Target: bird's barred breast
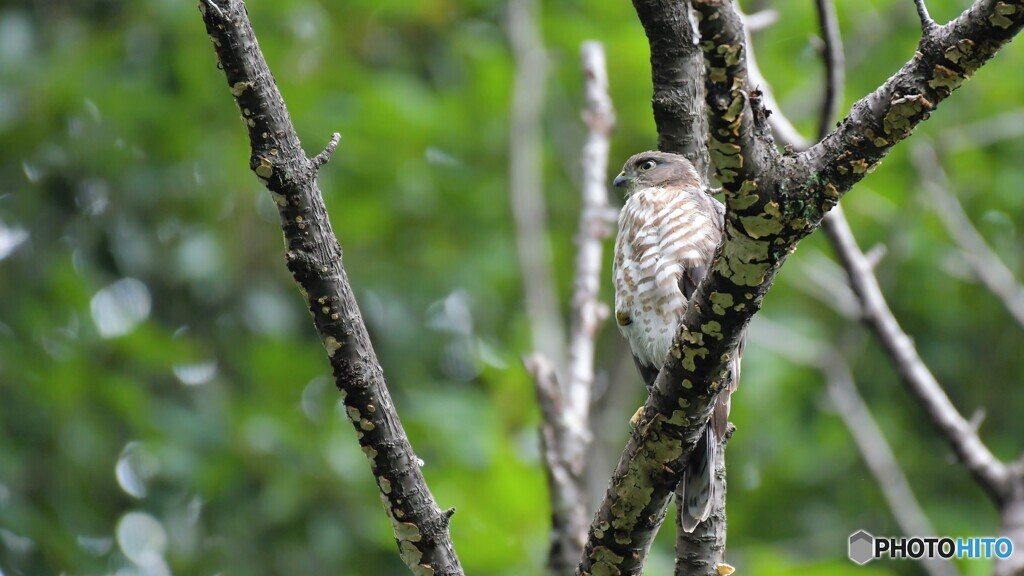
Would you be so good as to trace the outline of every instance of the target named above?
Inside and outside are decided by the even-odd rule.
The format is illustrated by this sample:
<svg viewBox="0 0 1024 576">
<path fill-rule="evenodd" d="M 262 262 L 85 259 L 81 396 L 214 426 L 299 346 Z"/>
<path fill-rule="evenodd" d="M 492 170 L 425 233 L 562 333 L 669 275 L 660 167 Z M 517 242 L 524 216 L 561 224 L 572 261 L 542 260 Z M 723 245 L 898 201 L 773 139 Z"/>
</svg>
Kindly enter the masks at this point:
<svg viewBox="0 0 1024 576">
<path fill-rule="evenodd" d="M 661 366 L 677 330 L 678 323 L 686 308 L 686 301 L 679 287 L 679 280 L 687 266 L 704 266 L 718 243 L 712 236 L 715 229 L 700 201 L 705 199 L 690 191 L 674 192 L 656 189 L 631 195 L 620 215 L 614 266 L 615 300 L 616 317 L 620 330 L 629 341 L 632 349 L 641 361 L 656 367 Z"/>
</svg>

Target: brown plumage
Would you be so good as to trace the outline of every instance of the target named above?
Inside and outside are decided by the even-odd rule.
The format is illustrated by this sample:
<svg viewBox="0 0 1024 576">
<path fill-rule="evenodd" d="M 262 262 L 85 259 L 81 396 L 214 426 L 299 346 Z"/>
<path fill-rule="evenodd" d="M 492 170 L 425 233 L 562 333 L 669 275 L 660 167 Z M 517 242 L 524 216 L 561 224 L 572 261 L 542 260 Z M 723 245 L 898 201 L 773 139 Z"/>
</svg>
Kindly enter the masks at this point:
<svg viewBox="0 0 1024 576">
<path fill-rule="evenodd" d="M 675 154 L 660 152 L 642 152 L 631 157 L 613 182 L 616 187 L 626 187 L 627 201 L 620 214 L 614 255 L 615 315 L 619 329 L 629 342 L 636 364 L 647 386 L 652 386 L 664 362 L 689 301 L 712 261 L 724 228 L 724 206 L 705 190 L 695 169 L 687 159 Z M 731 394 L 739 378 L 739 359 L 743 346 L 742 341 L 733 361 L 728 386 L 720 395 L 709 425 L 694 451 L 683 475 L 684 499 L 682 526 L 689 532 L 709 516 L 712 502 L 715 453 L 726 428 Z"/>
</svg>

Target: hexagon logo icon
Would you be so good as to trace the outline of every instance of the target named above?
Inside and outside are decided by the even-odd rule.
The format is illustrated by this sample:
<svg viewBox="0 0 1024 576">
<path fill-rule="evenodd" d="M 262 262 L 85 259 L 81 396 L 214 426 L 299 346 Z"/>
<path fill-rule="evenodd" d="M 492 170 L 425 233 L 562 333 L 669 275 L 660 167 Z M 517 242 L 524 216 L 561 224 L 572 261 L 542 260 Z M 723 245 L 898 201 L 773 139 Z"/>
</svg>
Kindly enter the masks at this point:
<svg viewBox="0 0 1024 576">
<path fill-rule="evenodd" d="M 870 534 L 863 530 L 859 530 L 849 536 L 848 557 L 854 562 L 862 566 L 874 558 L 873 547 L 874 537 Z"/>
</svg>

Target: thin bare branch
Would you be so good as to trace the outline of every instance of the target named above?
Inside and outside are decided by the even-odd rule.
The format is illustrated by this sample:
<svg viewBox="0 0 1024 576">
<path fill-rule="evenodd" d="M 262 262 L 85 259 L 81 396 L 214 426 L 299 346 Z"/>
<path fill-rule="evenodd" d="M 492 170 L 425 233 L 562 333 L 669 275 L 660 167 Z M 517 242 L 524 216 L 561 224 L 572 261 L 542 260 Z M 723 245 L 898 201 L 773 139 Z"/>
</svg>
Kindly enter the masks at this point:
<svg viewBox="0 0 1024 576">
<path fill-rule="evenodd" d="M 453 510 L 441 511 L 429 490 L 396 411 L 342 263 L 342 250 L 331 226 L 326 207 L 316 181 L 318 165 L 326 161 L 327 153 L 312 159 L 306 157 L 280 93 L 257 42 L 244 3 L 239 0 L 204 0 L 199 8 L 231 92 L 246 122 L 251 147 L 250 167 L 275 197 L 285 238 L 287 266 L 303 294 L 328 357 L 348 415 L 374 475 L 403 561 L 414 574 L 461 576 L 463 572 L 447 527 Z M 333 149 L 339 135 L 334 135 L 327 150 Z"/>
<path fill-rule="evenodd" d="M 541 131 L 548 61 L 538 26 L 538 0 L 509 0 L 507 8 L 507 33 L 515 62 L 515 69 L 509 135 L 509 193 L 516 230 L 516 240 L 528 316 L 530 320 L 533 349 L 541 352 L 554 363 L 557 371 L 561 376 L 566 364 L 564 327 L 552 267 L 552 258 L 547 225 L 547 213 L 544 200 L 541 158 L 543 143 Z"/>
<path fill-rule="evenodd" d="M 930 17 L 928 9 L 926 4 L 926 0 L 914 0 L 915 7 L 921 24 L 922 33 L 926 36 L 932 32 L 937 26 L 934 20 Z"/>
<path fill-rule="evenodd" d="M 785 357 L 795 363 L 815 368 L 821 371 L 826 380 L 830 399 L 877 483 L 902 533 L 908 536 L 933 535 L 937 533 L 921 507 L 896 457 L 859 391 L 844 357 L 839 351 L 823 341 L 809 339 L 783 325 L 762 317 L 753 327 L 754 342 Z M 954 576 L 960 573 L 950 561 L 935 557 L 923 559 L 922 564 L 930 576 Z"/>
<path fill-rule="evenodd" d="M 578 230 L 571 317 L 570 321 L 568 398 L 574 418 L 585 430 L 594 375 L 594 345 L 600 323 L 608 317 L 608 308 L 598 300 L 600 285 L 604 240 L 610 236 L 616 215 L 608 203 L 607 176 L 610 136 L 615 124 L 614 113 L 608 91 L 608 82 L 603 45 L 597 42 L 584 42 L 581 47 L 586 105 L 583 118 L 588 130 L 582 153 L 581 211 Z"/>
<path fill-rule="evenodd" d="M 926 203 L 936 211 L 950 236 L 961 250 L 975 275 L 1001 302 L 1018 324 L 1024 329 L 1024 289 L 975 227 L 954 194 L 950 191 L 951 185 L 934 149 L 927 141 L 922 140 L 913 147 L 912 156 L 922 183 L 922 187 L 932 201 Z"/>
<path fill-rule="evenodd" d="M 335 151 L 340 141 L 341 136 L 340 133 L 333 133 L 329 142 L 323 150 L 313 158 L 311 160 L 314 167 L 318 169 L 328 162 Z"/>
<path fill-rule="evenodd" d="M 871 329 L 910 391 L 917 399 L 936 427 L 946 438 L 959 458 L 986 492 L 999 504 L 1009 496 L 1009 473 L 1005 465 L 994 456 L 980 439 L 970 423 L 959 413 L 917 352 L 912 340 L 903 332 L 888 306 L 868 261 L 858 246 L 845 219 L 832 219 L 823 227 L 847 272 L 851 286 L 862 303 L 864 321 Z"/>
<path fill-rule="evenodd" d="M 592 388 L 594 379 L 594 348 L 599 326 L 608 316 L 607 307 L 598 301 L 604 240 L 610 235 L 614 213 L 609 206 L 605 184 L 608 164 L 609 139 L 615 120 L 608 89 L 608 83 L 603 47 L 598 42 L 584 42 L 581 48 L 586 105 L 582 116 L 588 130 L 582 153 L 581 205 L 569 330 L 569 361 L 567 381 L 561 386 L 551 364 L 536 354 L 525 360 L 528 370 L 533 375 L 542 412 L 541 432 L 552 510 L 552 528 L 548 564 L 549 574 L 572 575 L 582 553 L 590 512 L 589 490 L 585 459 L 592 438 L 589 421 Z"/>
<path fill-rule="evenodd" d="M 819 117 L 819 126 L 817 138 L 822 139 L 830 132 L 836 114 L 842 101 L 845 81 L 845 71 L 844 54 L 835 7 L 832 0 L 815 0 L 817 10 L 819 26 L 823 42 L 823 57 L 826 73 L 825 92 Z"/>
</svg>

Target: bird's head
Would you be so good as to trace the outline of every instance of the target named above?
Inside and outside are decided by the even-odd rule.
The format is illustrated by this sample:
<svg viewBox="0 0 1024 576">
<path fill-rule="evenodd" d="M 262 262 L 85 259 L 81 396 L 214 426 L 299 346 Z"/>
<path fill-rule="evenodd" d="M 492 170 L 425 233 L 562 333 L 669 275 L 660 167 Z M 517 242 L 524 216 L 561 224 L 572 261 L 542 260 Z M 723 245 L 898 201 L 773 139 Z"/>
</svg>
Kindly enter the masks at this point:
<svg viewBox="0 0 1024 576">
<path fill-rule="evenodd" d="M 654 187 L 676 186 L 702 188 L 700 177 L 691 162 L 683 156 L 671 153 L 655 151 L 646 151 L 634 155 L 627 160 L 622 170 L 615 178 L 612 184 L 616 187 L 624 187 L 627 196 L 638 190 Z"/>
</svg>

